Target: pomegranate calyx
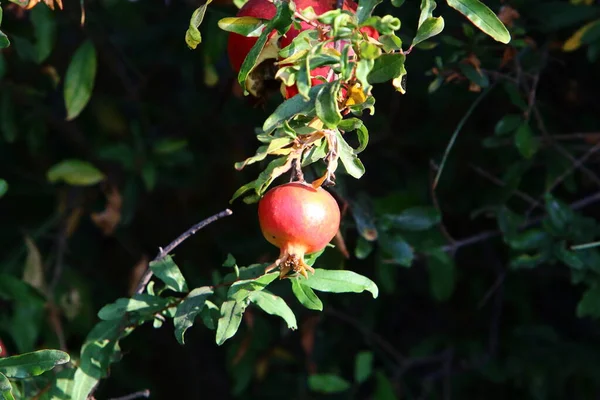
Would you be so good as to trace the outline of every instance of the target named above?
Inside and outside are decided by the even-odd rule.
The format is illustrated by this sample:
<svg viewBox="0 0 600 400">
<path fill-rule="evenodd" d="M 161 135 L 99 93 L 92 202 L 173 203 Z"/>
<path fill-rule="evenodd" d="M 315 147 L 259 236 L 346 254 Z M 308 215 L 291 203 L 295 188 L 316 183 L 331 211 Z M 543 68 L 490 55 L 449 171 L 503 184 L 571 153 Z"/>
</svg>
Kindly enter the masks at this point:
<svg viewBox="0 0 600 400">
<path fill-rule="evenodd" d="M 303 277 L 308 278 L 308 272 L 314 275 L 314 269 L 304 262 L 304 251 L 299 251 L 284 249 L 282 249 L 278 258 L 274 263 L 270 265 L 265 269 L 265 274 L 277 268 L 280 268 L 280 274 L 279 278 L 281 279 L 293 277 L 300 273 Z"/>
</svg>

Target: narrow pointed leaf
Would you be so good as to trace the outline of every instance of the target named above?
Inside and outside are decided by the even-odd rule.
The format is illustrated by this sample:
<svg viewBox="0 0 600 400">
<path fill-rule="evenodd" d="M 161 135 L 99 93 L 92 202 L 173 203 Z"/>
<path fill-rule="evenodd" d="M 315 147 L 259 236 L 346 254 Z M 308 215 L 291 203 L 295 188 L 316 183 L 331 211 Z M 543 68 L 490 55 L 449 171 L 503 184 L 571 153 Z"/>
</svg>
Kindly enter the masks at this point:
<svg viewBox="0 0 600 400">
<path fill-rule="evenodd" d="M 70 361 L 69 354 L 58 350 L 41 350 L 33 352 L 5 358 L 0 358 L 0 372 L 8 377 L 21 379 L 39 375 L 54 368 L 55 366 L 64 364 Z"/>
<path fill-rule="evenodd" d="M 316 269 L 314 274 L 309 276 L 310 277 L 301 283 L 318 291 L 337 293 L 344 293 L 349 292 L 360 293 L 366 290 L 370 292 L 375 299 L 378 295 L 378 289 L 376 284 L 368 278 L 351 271 L 343 270 L 332 270 Z"/>
<path fill-rule="evenodd" d="M 222 345 L 227 340 L 235 335 L 241 323 L 243 315 L 247 305 L 244 301 L 240 302 L 233 300 L 228 300 L 223 303 L 221 307 L 221 316 L 218 322 L 216 337 L 216 341 L 217 345 Z"/>
<path fill-rule="evenodd" d="M 311 287 L 303 284 L 300 280 L 300 278 L 295 279 L 291 279 L 292 286 L 292 290 L 295 296 L 302 305 L 309 309 L 313 310 L 322 311 L 323 309 L 323 303 L 317 296 L 314 292 Z"/>
<path fill-rule="evenodd" d="M 64 97 L 67 114 L 67 120 L 73 120 L 79 115 L 89 102 L 93 90 L 97 67 L 96 52 L 94 46 L 91 41 L 85 41 L 77 50 L 73 56 L 66 73 L 64 88 Z"/>
<path fill-rule="evenodd" d="M 499 19 L 494 12 L 490 10 L 487 6 L 478 0 L 446 0 L 448 5 L 461 13 L 471 21 L 475 26 L 494 39 L 505 44 L 510 42 L 511 38 L 510 34 L 504 25 Z"/>
<path fill-rule="evenodd" d="M 296 330 L 297 328 L 297 322 L 294 313 L 281 297 L 275 295 L 267 291 L 255 291 L 250 294 L 249 299 L 251 302 L 255 304 L 268 314 L 279 316 L 286 322 L 289 329 Z"/>
</svg>

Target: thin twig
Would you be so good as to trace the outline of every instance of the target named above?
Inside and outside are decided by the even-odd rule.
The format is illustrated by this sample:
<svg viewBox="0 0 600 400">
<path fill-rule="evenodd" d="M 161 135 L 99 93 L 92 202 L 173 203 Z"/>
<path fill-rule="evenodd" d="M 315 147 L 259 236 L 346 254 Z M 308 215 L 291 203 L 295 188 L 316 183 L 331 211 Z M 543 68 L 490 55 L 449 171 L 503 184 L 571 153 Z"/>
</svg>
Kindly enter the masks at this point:
<svg viewBox="0 0 600 400">
<path fill-rule="evenodd" d="M 582 167 L 584 162 L 585 162 L 593 155 L 600 150 L 600 141 L 592 147 L 582 156 L 574 161 L 571 167 L 565 171 L 558 177 L 554 181 L 546 191 L 546 193 L 550 193 L 566 179 L 570 175 L 577 169 Z"/>
<path fill-rule="evenodd" d="M 502 232 L 498 230 L 492 231 L 485 231 L 464 239 L 458 240 L 453 243 L 442 247 L 442 250 L 446 252 L 454 252 L 463 247 L 475 244 L 494 238 L 501 236 Z M 577 210 L 597 202 L 600 201 L 600 191 L 570 204 L 570 208 L 573 210 Z M 520 229 L 525 229 L 538 224 L 545 218 L 545 214 L 532 219 L 520 227 Z"/>
<path fill-rule="evenodd" d="M 433 191 L 436 188 L 444 168 L 450 152 L 458 136 L 464 125 L 475 109 L 487 95 L 495 86 L 495 83 L 484 90 L 479 96 L 471 105 L 465 114 L 460 121 L 452 135 L 450 140 L 446 148 L 439 168 L 435 178 L 433 182 Z"/>
<path fill-rule="evenodd" d="M 506 187 L 506 183 L 493 175 L 482 168 L 478 166 L 473 164 L 469 164 L 470 168 L 483 177 L 489 180 L 498 186 L 502 187 Z M 530 204 L 533 208 L 537 207 L 541 207 L 541 204 L 532 197 L 527 194 L 523 192 L 518 190 L 514 190 L 514 194 L 518 197 Z"/>
<path fill-rule="evenodd" d="M 224 217 L 232 215 L 231 209 L 227 209 L 210 217 L 198 223 L 190 228 L 185 232 L 164 248 L 160 248 L 159 252 L 152 262 L 158 261 L 165 257 L 184 241 L 201 229 L 210 224 Z M 140 280 L 135 292 L 137 294 L 141 294 L 152 277 L 153 273 L 149 266 L 148 268 Z"/>
<path fill-rule="evenodd" d="M 442 212 L 436 192 L 432 183 L 430 186 L 430 193 L 432 200 L 434 206 L 440 216 L 440 219 L 442 219 Z M 451 235 L 442 221 L 441 221 L 439 225 L 439 229 L 442 234 L 450 243 L 454 243 L 455 241 Z M 430 161 L 430 180 L 432 180 L 434 176 L 434 172 L 436 171 L 437 167 L 432 159 Z"/>
<path fill-rule="evenodd" d="M 133 400 L 141 398 L 149 398 L 150 396 L 150 390 L 146 389 L 146 390 L 139 391 L 125 396 L 114 398 L 108 399 L 111 400 Z"/>
</svg>

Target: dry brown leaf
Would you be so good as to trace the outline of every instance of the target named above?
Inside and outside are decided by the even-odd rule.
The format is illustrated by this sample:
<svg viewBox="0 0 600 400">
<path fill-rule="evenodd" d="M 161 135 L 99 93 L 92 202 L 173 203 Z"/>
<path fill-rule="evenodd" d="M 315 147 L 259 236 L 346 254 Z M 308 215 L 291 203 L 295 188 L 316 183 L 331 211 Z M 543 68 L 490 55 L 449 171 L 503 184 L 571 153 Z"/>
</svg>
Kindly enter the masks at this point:
<svg viewBox="0 0 600 400">
<path fill-rule="evenodd" d="M 515 55 L 516 56 L 517 52 L 516 48 L 508 46 L 506 46 L 504 50 L 502 60 L 500 64 L 499 69 L 501 69 L 514 59 Z"/>
<path fill-rule="evenodd" d="M 474 92 L 481 92 L 481 87 L 475 83 L 474 82 L 470 82 L 469 89 L 469 91 Z"/>
<path fill-rule="evenodd" d="M 507 5 L 503 6 L 502 6 L 498 14 L 498 18 L 508 27 L 512 27 L 514 24 L 514 20 L 515 20 L 521 17 L 520 16 L 519 12 L 513 8 Z"/>
<path fill-rule="evenodd" d="M 109 236 L 113 234 L 121 219 L 122 198 L 117 188 L 111 186 L 106 193 L 106 197 L 107 201 L 105 210 L 99 213 L 92 213 L 91 216 L 92 221 L 99 227 L 106 236 Z"/>
<path fill-rule="evenodd" d="M 350 258 L 350 254 L 348 250 L 344 239 L 342 234 L 340 230 L 339 229 L 333 240 L 334 243 L 336 247 L 344 257 L 344 258 L 348 259 Z"/>
<path fill-rule="evenodd" d="M 481 62 L 478 58 L 474 53 L 471 53 L 468 57 L 463 60 L 463 63 L 469 64 L 473 66 L 480 75 L 482 74 L 481 69 Z"/>
</svg>

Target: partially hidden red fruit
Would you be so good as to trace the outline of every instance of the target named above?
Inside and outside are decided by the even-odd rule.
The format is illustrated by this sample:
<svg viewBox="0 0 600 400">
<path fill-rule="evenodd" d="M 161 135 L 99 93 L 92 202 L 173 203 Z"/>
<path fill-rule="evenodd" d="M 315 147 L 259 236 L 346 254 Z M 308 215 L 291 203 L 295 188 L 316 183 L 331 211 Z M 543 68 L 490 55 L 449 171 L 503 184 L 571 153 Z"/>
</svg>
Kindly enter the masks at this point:
<svg viewBox="0 0 600 400">
<path fill-rule="evenodd" d="M 251 94 L 261 97 L 265 89 L 263 81 L 273 80 L 275 71 L 273 63 L 277 57 L 277 51 L 289 45 L 292 41 L 301 31 L 315 29 L 309 23 L 302 21 L 300 31 L 292 26 L 280 40 L 276 49 L 270 49 L 268 43 L 258 61 L 259 66 L 248 78 L 248 89 Z M 247 37 L 234 33 L 230 33 L 228 41 L 228 55 L 234 72 L 239 73 L 244 60 L 258 39 L 257 37 Z M 248 0 L 235 16 L 240 17 L 246 16 L 264 19 L 272 19 L 276 13 L 276 6 L 270 0 Z M 298 13 L 308 7 L 312 7 L 316 15 L 320 15 L 335 8 L 337 0 L 295 0 Z M 286 99 L 292 97 L 299 92 L 296 87 L 282 87 L 282 93 Z M 331 67 L 322 67 L 310 72 L 312 76 L 328 76 Z M 351 0 L 344 0 L 343 9 L 356 12 L 357 4 Z M 360 30 L 377 39 L 379 35 L 374 29 L 365 27 Z M 324 83 L 321 79 L 312 78 L 311 82 L 312 86 Z M 276 31 L 272 31 L 269 38 L 273 37 Z"/>
<path fill-rule="evenodd" d="M 308 184 L 296 182 L 282 185 L 269 190 L 260 201 L 258 207 L 258 214 L 260 226 L 264 237 L 271 243 L 280 249 L 280 256 L 272 265 L 267 268 L 266 273 L 280 266 L 280 277 L 286 277 L 290 272 L 299 273 L 307 277 L 307 271 L 314 272 L 312 268 L 305 263 L 304 256 L 322 250 L 331 241 L 338 231 L 340 222 L 340 209 L 334 198 L 326 191 L 320 187 L 316 189 Z"/>
</svg>

